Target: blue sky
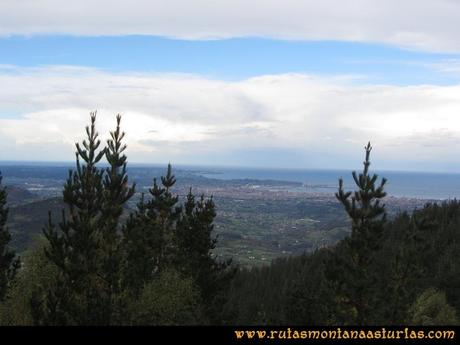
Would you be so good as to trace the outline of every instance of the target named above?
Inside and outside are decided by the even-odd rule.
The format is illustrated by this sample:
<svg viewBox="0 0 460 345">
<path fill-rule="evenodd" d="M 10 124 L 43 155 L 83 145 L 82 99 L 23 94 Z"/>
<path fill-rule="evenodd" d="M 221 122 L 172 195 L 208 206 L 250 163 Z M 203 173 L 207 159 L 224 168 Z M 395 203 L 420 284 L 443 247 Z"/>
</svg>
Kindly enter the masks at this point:
<svg viewBox="0 0 460 345">
<path fill-rule="evenodd" d="M 88 66 L 112 72 L 124 72 L 189 73 L 227 80 L 238 80 L 265 74 L 304 73 L 323 75 L 350 75 L 361 76 L 364 82 L 400 85 L 429 84 L 453 84 L 458 82 L 460 73 L 454 74 L 441 71 L 436 66 L 460 60 L 460 54 L 405 50 L 398 47 L 375 43 L 329 41 L 289 41 L 254 37 L 198 41 L 184 40 L 152 36 L 109 36 L 87 37 L 63 35 L 41 35 L 29 37 L 16 36 L 0 38 L 0 64 L 27 67 L 41 67 L 50 65 Z"/>
<path fill-rule="evenodd" d="M 130 1 L 82 0 L 63 5 L 59 0 L 41 0 L 21 2 L 5 0 L 0 3 L 0 136 L 0 160 L 68 161 L 73 155 L 75 141 L 81 140 L 89 112 L 98 109 L 98 128 L 104 139 L 113 127 L 115 113 L 122 113 L 131 162 L 256 166 L 299 168 L 352 168 L 361 162 L 363 145 L 369 140 L 375 145 L 375 168 L 393 170 L 460 171 L 460 53 L 459 28 L 460 3 L 452 0 L 367 1 L 259 0 L 184 1 L 134 0 Z"/>
</svg>

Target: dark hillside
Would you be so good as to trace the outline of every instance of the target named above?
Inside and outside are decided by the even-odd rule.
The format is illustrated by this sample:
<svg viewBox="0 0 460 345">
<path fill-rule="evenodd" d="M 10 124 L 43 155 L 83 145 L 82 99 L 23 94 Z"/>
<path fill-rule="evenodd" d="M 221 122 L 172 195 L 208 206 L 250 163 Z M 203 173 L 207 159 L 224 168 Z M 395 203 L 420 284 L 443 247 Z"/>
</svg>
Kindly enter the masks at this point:
<svg viewBox="0 0 460 345">
<path fill-rule="evenodd" d="M 51 211 L 54 219 L 59 220 L 62 211 L 61 211 L 64 206 L 62 199 L 63 198 L 58 197 L 49 199 L 33 202 L 13 207 L 10 207 L 9 218 L 7 224 L 11 233 L 12 238 L 11 245 L 14 249 L 20 252 L 31 248 L 37 238 L 42 233 L 42 229 L 48 219 L 48 211 Z"/>
<path fill-rule="evenodd" d="M 10 208 L 11 207 L 12 207 L 24 204 L 31 202 L 38 201 L 39 197 L 39 196 L 23 188 L 15 186 L 7 186 L 7 202 Z"/>
<path fill-rule="evenodd" d="M 374 298 L 370 303 L 370 315 L 366 323 L 373 324 L 402 324 L 419 323 L 424 319 L 425 324 L 448 323 L 453 319 L 439 321 L 440 315 L 453 308 L 458 316 L 460 313 L 460 201 L 453 200 L 439 204 L 429 204 L 412 214 L 402 213 L 386 224 L 381 246 L 376 253 L 372 269 L 374 273 L 372 280 L 368 281 L 366 290 L 371 292 Z M 244 269 L 239 272 L 232 283 L 231 296 L 226 308 L 228 322 L 234 324 L 320 324 L 344 324 L 351 323 L 350 318 L 354 311 L 350 309 L 345 310 L 338 300 L 336 274 L 340 265 L 335 259 L 340 256 L 346 242 L 342 240 L 334 247 L 321 249 L 310 254 L 275 260 L 268 267 Z M 434 295 L 420 303 L 420 297 L 434 291 Z M 445 302 L 438 296 L 446 296 Z"/>
</svg>

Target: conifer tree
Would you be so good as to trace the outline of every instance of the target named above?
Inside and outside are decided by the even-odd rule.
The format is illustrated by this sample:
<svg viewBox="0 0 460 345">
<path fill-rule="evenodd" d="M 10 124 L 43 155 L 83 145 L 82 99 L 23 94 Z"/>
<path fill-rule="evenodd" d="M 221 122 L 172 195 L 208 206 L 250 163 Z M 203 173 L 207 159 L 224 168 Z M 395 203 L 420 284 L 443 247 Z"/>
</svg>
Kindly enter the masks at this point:
<svg viewBox="0 0 460 345">
<path fill-rule="evenodd" d="M 46 250 L 46 255 L 58 268 L 58 282 L 55 290 L 48 293 L 42 313 L 34 313 L 41 316 L 41 323 L 52 324 L 103 325 L 111 324 L 116 305 L 118 304 L 117 295 L 120 289 L 120 267 L 122 258 L 120 253 L 119 220 L 125 203 L 134 194 L 134 186 L 128 188 L 128 179 L 126 173 L 126 157 L 123 153 L 126 147 L 122 142 L 124 135 L 120 130 L 121 117 L 117 115 L 117 126 L 108 143 L 108 148 L 100 148 L 100 142 L 95 126 L 97 113 L 91 113 L 91 125 L 86 128 L 87 137 L 82 144 L 76 144 L 76 170 L 71 170 L 63 191 L 63 197 L 68 209 L 62 213 L 62 220 L 59 224 L 59 232 L 50 218 L 44 233 L 49 242 L 49 246 Z M 97 165 L 105 155 L 110 165 L 108 169 L 101 169 Z"/>
<path fill-rule="evenodd" d="M 207 291 L 206 284 L 207 277 L 213 271 L 215 264 L 211 251 L 216 247 L 217 239 L 212 237 L 212 232 L 214 227 L 213 222 L 216 215 L 214 202 L 212 198 L 206 200 L 202 194 L 198 202 L 190 189 L 176 230 L 175 235 L 178 247 L 178 260 L 177 264 L 181 269 L 194 277 L 201 288 Z"/>
<path fill-rule="evenodd" d="M 153 187 L 149 189 L 150 199 L 146 201 L 143 195 L 135 213 L 131 214 L 127 223 L 123 230 L 123 248 L 125 255 L 125 283 L 136 295 L 140 293 L 143 286 L 154 278 L 164 268 L 172 264 L 177 253 L 177 248 L 174 238 L 174 230 L 182 208 L 178 205 L 179 197 L 173 195 L 171 189 L 177 181 L 172 173 L 172 168 L 169 163 L 166 175 L 161 177 L 161 187 L 157 182 L 156 177 L 153 182 Z"/>
<path fill-rule="evenodd" d="M 147 280 L 149 280 L 154 272 L 155 262 L 156 257 L 152 252 L 156 245 L 155 234 L 151 231 L 147 231 L 144 225 L 148 222 L 145 198 L 143 193 L 139 202 L 138 202 L 136 210 L 130 214 L 128 219 L 122 230 L 122 243 L 121 245 L 123 258 L 122 275 L 122 282 L 123 286 L 134 298 L 139 296 Z"/>
<path fill-rule="evenodd" d="M 176 179 L 172 172 L 171 164 L 168 164 L 166 176 L 161 176 L 161 182 L 163 187 L 160 188 L 154 180 L 154 186 L 151 190 L 152 198 L 147 204 L 148 215 L 150 213 L 152 219 L 156 219 L 158 230 L 157 241 L 158 255 L 156 267 L 157 266 L 159 270 L 173 263 L 175 256 L 177 256 L 177 244 L 174 237 L 176 225 L 180 215 L 182 208 L 179 203 L 179 197 L 173 194 L 171 190 L 176 183 Z"/>
<path fill-rule="evenodd" d="M 145 286 L 160 276 L 165 269 L 173 269 L 178 271 L 186 278 L 190 276 L 199 288 L 201 298 L 204 303 L 204 311 L 208 317 L 207 322 L 217 323 L 233 271 L 227 269 L 230 263 L 217 261 L 213 253 L 217 240 L 212 234 L 214 227 L 213 222 L 216 215 L 213 199 L 207 199 L 202 195 L 197 201 L 190 188 L 184 205 L 180 205 L 178 196 L 172 194 L 171 190 L 177 181 L 172 173 L 171 165 L 168 165 L 167 173 L 161 180 L 160 186 L 155 178 L 153 186 L 149 191 L 150 199 L 146 201 L 143 195 L 137 207 L 136 213 L 132 214 L 123 230 L 123 246 L 126 258 L 125 275 L 126 285 L 135 298 L 139 296 Z"/>
<path fill-rule="evenodd" d="M 381 199 L 385 197 L 384 187 L 386 179 L 382 179 L 379 185 L 376 185 L 378 177 L 376 174 L 370 175 L 369 173 L 371 146 L 369 142 L 365 148 L 364 170 L 358 175 L 355 171 L 351 174 L 358 189 L 354 192 L 344 192 L 343 179 L 339 179 L 339 190 L 336 196 L 343 206 L 351 221 L 351 234 L 337 247 L 334 267 L 338 269 L 331 275 L 338 285 L 339 301 L 350 308 L 351 322 L 357 324 L 365 324 L 371 322 L 370 317 L 374 300 L 374 294 L 371 290 L 374 282 L 378 278 L 378 274 L 372 267 L 376 252 L 382 245 L 382 236 L 386 219 L 385 205 L 381 203 Z"/>
<path fill-rule="evenodd" d="M 401 324 L 406 322 L 409 305 L 412 303 L 418 290 L 419 280 L 423 275 L 420 253 L 424 252 L 424 246 L 425 246 L 419 230 L 431 225 L 422 220 L 418 221 L 415 217 L 414 213 L 411 217 L 404 211 L 386 227 L 384 246 L 379 252 L 376 262 L 374 262 L 374 266 L 379 268 L 380 277 L 379 284 L 375 286 L 376 300 L 375 320 L 380 323 L 395 324 Z"/>
<path fill-rule="evenodd" d="M 2 187 L 2 176 L 0 173 L 0 302 L 4 299 L 8 287 L 16 272 L 19 267 L 19 259 L 15 258 L 15 253 L 8 248 L 8 245 L 11 239 L 11 236 L 6 225 L 9 209 L 6 207 L 7 197 L 6 187 Z"/>
<path fill-rule="evenodd" d="M 231 261 L 217 261 L 213 250 L 216 248 L 217 238 L 213 236 L 214 225 L 213 223 L 216 216 L 215 204 L 212 197 L 206 200 L 203 194 L 197 201 L 192 193 L 192 189 L 190 188 L 176 231 L 176 236 L 178 251 L 177 265 L 181 271 L 190 276 L 195 280 L 200 289 L 202 298 L 205 304 L 205 311 L 209 318 L 210 322 L 215 323 L 219 321 L 219 310 L 221 310 L 226 298 L 226 289 L 230 283 L 230 279 L 233 277 L 234 271 L 229 269 Z"/>
<path fill-rule="evenodd" d="M 122 260 L 120 228 L 120 218 L 123 212 L 123 208 L 127 201 L 134 195 L 136 185 L 128 186 L 127 164 L 127 158 L 124 152 L 127 146 L 122 143 L 125 133 L 120 130 L 121 116 L 117 115 L 116 119 L 117 123 L 116 129 L 110 133 L 111 138 L 107 142 L 107 147 L 105 151 L 105 156 L 109 166 L 104 177 L 104 200 L 102 212 L 102 216 L 106 222 L 101 230 L 101 239 L 99 248 L 101 259 L 101 276 L 104 280 L 107 296 L 107 319 L 109 324 L 118 319 L 122 318 L 120 294 L 122 289 L 121 281 L 122 277 L 121 274 Z"/>
</svg>

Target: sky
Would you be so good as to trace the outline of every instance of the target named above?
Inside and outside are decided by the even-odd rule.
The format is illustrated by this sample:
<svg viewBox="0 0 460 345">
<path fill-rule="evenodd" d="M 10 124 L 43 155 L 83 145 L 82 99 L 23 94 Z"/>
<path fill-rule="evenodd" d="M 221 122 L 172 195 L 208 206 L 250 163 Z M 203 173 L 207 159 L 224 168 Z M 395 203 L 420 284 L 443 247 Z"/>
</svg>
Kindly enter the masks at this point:
<svg viewBox="0 0 460 345">
<path fill-rule="evenodd" d="M 105 140 L 115 125 L 115 114 L 123 114 L 122 126 L 126 133 L 128 161 L 136 163 L 163 163 L 291 168 L 360 168 L 364 145 L 370 140 L 374 148 L 371 156 L 375 169 L 460 172 L 460 25 L 460 2 L 453 0 L 385 0 L 316 1 L 306 0 L 220 0 L 164 0 L 82 0 L 66 3 L 56 0 L 1 0 L 0 8 L 0 160 L 43 161 L 72 161 L 75 142 L 83 139 L 90 112 L 97 109 L 100 137 Z"/>
</svg>

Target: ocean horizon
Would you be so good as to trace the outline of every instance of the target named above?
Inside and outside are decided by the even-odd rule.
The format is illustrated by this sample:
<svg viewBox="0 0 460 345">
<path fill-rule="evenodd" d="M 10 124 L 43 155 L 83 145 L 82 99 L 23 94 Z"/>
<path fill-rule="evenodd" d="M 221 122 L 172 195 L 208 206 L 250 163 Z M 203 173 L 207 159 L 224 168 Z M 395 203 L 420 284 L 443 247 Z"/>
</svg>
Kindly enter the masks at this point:
<svg viewBox="0 0 460 345">
<path fill-rule="evenodd" d="M 355 185 L 352 176 L 352 170 L 339 169 L 335 170 L 331 169 L 290 169 L 248 168 L 223 168 L 221 167 L 207 173 L 201 174 L 205 177 L 227 180 L 243 179 L 266 180 L 294 182 L 302 183 L 306 191 L 321 193 L 334 193 L 338 188 L 338 179 L 343 177 L 345 189 L 355 190 Z M 382 178 L 386 178 L 385 190 L 389 196 L 428 199 L 449 199 L 460 198 L 460 173 L 421 172 L 405 171 L 371 171 L 371 174 L 377 174 L 379 183 Z"/>
<path fill-rule="evenodd" d="M 299 190 L 310 192 L 331 194 L 335 193 L 338 187 L 338 179 L 343 178 L 346 190 L 354 190 L 355 186 L 352 177 L 352 170 L 340 169 L 301 169 L 233 167 L 175 164 L 172 169 L 179 174 L 186 173 L 213 179 L 226 180 L 242 180 L 279 181 L 299 183 L 303 186 Z M 442 172 L 398 171 L 371 171 L 371 174 L 376 173 L 379 177 L 378 182 L 383 176 L 388 180 L 384 188 L 389 196 L 400 197 L 428 199 L 439 199 L 437 200 L 460 198 L 460 173 Z M 2 168 L 21 167 L 29 167 L 33 169 L 43 168 L 48 169 L 56 168 L 63 171 L 74 166 L 73 162 L 38 162 L 16 161 L 0 161 L 0 172 Z M 135 163 L 127 165 L 129 170 L 154 168 L 155 172 L 166 170 L 166 164 L 143 164 Z"/>
</svg>

